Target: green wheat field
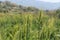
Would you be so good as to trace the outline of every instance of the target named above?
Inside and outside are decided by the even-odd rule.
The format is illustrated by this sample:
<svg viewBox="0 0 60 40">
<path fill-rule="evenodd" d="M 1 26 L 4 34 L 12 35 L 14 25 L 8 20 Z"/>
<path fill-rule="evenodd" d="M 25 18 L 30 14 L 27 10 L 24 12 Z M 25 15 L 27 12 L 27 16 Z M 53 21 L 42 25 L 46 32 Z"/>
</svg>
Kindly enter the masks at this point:
<svg viewBox="0 0 60 40">
<path fill-rule="evenodd" d="M 37 12 L 37 16 L 36 14 L 28 13 L 18 14 L 8 13 L 4 14 L 6 13 L 0 13 L 0 40 L 60 40 L 60 19 L 56 18 L 58 17 L 52 16 L 51 17 L 43 13 L 45 12 L 42 11 L 38 13 Z"/>
</svg>

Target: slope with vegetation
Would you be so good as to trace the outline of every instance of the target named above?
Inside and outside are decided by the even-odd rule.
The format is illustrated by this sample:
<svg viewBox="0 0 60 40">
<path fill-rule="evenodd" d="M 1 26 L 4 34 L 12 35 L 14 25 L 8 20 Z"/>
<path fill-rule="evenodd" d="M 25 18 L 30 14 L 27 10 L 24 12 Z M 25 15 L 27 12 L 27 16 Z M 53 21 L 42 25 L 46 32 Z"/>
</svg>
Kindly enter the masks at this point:
<svg viewBox="0 0 60 40">
<path fill-rule="evenodd" d="M 18 13 L 27 12 L 38 13 L 36 12 L 40 10 L 39 9 L 32 7 L 25 7 L 21 5 L 18 5 L 14 3 L 9 2 L 11 1 L 6 1 L 4 2 L 0 1 L 0 12 L 5 12 L 3 13 L 10 12 L 14 12 Z"/>
</svg>

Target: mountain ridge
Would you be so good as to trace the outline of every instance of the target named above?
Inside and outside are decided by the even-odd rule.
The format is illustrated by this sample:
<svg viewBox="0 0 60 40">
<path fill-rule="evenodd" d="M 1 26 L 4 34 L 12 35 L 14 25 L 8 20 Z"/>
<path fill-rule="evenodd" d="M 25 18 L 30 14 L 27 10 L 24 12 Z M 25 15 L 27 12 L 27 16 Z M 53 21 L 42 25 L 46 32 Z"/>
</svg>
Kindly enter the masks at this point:
<svg viewBox="0 0 60 40">
<path fill-rule="evenodd" d="M 0 12 L 6 12 L 4 13 L 9 12 L 14 12 L 17 13 L 15 12 L 20 13 L 24 12 L 22 13 L 26 12 L 30 12 L 35 13 L 39 11 L 40 10 L 34 7 L 27 7 L 20 5 L 15 4 L 17 3 L 13 3 L 9 1 L 3 1 L 5 2 L 0 1 Z"/>
<path fill-rule="evenodd" d="M 17 1 L 11 0 L 13 1 L 9 0 L 13 3 L 17 3 L 16 4 L 25 6 L 30 7 L 28 6 L 33 7 L 40 9 L 45 9 L 52 10 L 60 8 L 60 2 L 56 3 L 45 2 L 41 1 L 33 0 L 21 0 Z"/>
<path fill-rule="evenodd" d="M 42 9 L 40 8 L 44 9 L 48 9 L 49 10 L 54 9 L 58 9 L 60 7 L 60 3 L 59 2 L 57 3 L 53 3 L 40 1 L 34 0 L 26 0 L 28 1 L 24 0 L 23 1 L 21 0 L 18 2 L 18 1 L 15 3 L 20 4 L 26 6 L 30 6 L 35 7 L 39 9 Z"/>
</svg>

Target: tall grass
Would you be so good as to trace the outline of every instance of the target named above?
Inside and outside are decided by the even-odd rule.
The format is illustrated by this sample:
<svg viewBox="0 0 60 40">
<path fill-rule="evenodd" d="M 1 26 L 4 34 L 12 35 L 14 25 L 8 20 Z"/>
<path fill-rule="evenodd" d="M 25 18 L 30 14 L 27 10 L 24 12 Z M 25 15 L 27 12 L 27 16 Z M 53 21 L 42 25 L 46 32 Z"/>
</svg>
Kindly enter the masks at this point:
<svg viewBox="0 0 60 40">
<path fill-rule="evenodd" d="M 41 10 L 41 12 L 36 15 L 36 14 L 27 13 L 23 14 L 2 14 L 4 13 L 0 14 L 0 40 L 59 40 L 60 38 L 59 39 L 60 35 L 59 37 L 60 34 L 57 34 L 60 32 L 59 28 L 60 30 L 59 25 L 60 27 L 59 23 L 60 23 L 59 21 L 58 23 L 54 17 L 50 18 L 47 14 L 46 16 Z M 58 20 L 59 20 L 59 19 L 58 18 Z"/>
</svg>

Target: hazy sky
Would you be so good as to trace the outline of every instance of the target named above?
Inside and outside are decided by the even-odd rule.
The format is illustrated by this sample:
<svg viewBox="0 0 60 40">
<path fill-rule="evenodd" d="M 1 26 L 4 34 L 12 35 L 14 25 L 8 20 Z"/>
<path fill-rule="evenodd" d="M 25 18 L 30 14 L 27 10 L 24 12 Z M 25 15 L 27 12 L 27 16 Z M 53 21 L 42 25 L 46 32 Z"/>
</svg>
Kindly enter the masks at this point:
<svg viewBox="0 0 60 40">
<path fill-rule="evenodd" d="M 35 1 L 39 1 L 50 2 L 55 3 L 60 2 L 60 0 L 34 0 Z M 14 2 L 21 1 L 30 1 L 28 0 L 8 0 L 11 1 L 16 1 Z M 4 1 L 5 0 L 3 0 L 3 1 Z M 32 0 L 31 0 L 31 1 L 32 1 Z"/>
<path fill-rule="evenodd" d="M 37 0 L 39 1 L 50 2 L 55 3 L 60 2 L 60 0 Z"/>
</svg>

